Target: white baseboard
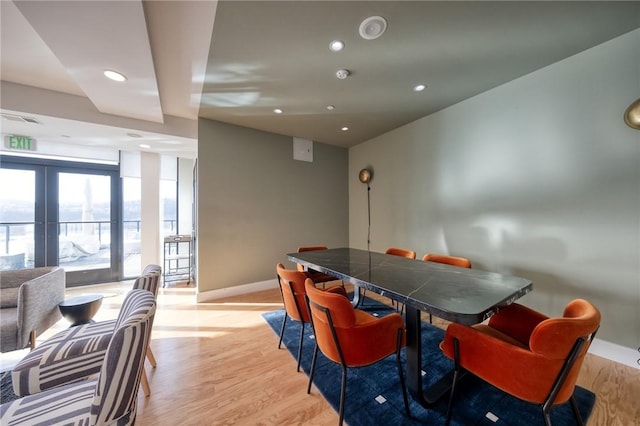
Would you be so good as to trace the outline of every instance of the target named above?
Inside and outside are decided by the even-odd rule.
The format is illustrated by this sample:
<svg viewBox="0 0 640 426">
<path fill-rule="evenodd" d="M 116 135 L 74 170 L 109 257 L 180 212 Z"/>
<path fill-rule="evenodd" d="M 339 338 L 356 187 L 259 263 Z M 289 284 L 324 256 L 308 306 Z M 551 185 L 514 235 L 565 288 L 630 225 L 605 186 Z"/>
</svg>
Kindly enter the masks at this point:
<svg viewBox="0 0 640 426">
<path fill-rule="evenodd" d="M 276 288 L 278 285 L 276 279 L 271 279 L 271 280 L 235 286 L 198 293 L 196 299 L 198 303 L 245 294 Z"/>
<path fill-rule="evenodd" d="M 630 348 L 606 341 L 596 338 L 593 341 L 589 349 L 589 353 L 638 369 L 640 369 L 640 353 L 637 348 Z"/>
</svg>

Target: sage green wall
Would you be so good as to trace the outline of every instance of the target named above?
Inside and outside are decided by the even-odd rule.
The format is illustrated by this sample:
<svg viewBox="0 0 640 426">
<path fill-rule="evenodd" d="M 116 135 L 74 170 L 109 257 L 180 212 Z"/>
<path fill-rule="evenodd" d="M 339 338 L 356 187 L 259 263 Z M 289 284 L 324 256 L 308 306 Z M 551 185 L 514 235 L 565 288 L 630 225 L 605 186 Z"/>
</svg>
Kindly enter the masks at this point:
<svg viewBox="0 0 640 426">
<path fill-rule="evenodd" d="M 347 149 L 318 143 L 313 144 L 313 162 L 293 161 L 293 139 L 288 137 L 199 118 L 197 214 L 198 291 L 202 292 L 274 279 L 277 261 L 293 267 L 286 259 L 285 253 L 293 252 L 301 245 L 325 245 L 333 247 L 348 245 L 348 222 Z"/>
<path fill-rule="evenodd" d="M 371 249 L 381 251 L 392 244 L 417 250 L 419 256 L 431 251 L 470 257 L 475 267 L 530 278 L 535 289 L 521 301 L 550 315 L 559 315 L 570 298 L 588 298 L 600 308 L 604 317 L 598 338 L 635 349 L 640 343 L 640 131 L 627 127 L 621 118 L 626 107 L 640 95 L 640 29 L 630 33 L 349 149 L 350 217 L 350 246 L 366 248 L 366 188 L 355 178 L 362 167 L 372 166 L 375 174 L 371 183 Z"/>
</svg>

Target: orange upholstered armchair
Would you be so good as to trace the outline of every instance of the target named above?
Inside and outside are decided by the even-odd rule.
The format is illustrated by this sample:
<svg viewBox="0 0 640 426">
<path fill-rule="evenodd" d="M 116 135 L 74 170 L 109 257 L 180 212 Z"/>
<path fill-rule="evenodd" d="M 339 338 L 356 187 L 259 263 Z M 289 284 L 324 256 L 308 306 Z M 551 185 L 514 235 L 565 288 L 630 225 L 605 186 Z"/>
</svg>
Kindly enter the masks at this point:
<svg viewBox="0 0 640 426">
<path fill-rule="evenodd" d="M 552 406 L 570 401 L 578 423 L 582 423 L 573 395 L 575 385 L 584 357 L 599 326 L 601 318 L 599 310 L 587 300 L 575 299 L 566 306 L 562 317 L 550 318 L 522 305 L 515 303 L 501 310 L 490 318 L 488 324 L 481 324 L 471 327 L 453 323 L 447 329 L 441 348 L 445 355 L 453 359 L 456 365 L 456 370 L 449 403 L 448 419 L 450 414 L 457 376 L 465 370 L 509 394 L 525 401 L 541 405 L 546 426 L 550 424 L 549 412 Z"/>
<path fill-rule="evenodd" d="M 428 253 L 423 256 L 422 260 L 445 264 L 466 268 L 471 268 L 471 263 L 468 258 L 447 255 L 432 253 Z"/>
<path fill-rule="evenodd" d="M 422 260 L 427 261 L 450 265 L 460 267 L 467 268 L 471 268 L 471 262 L 466 258 L 454 256 L 446 255 L 432 253 L 428 253 L 423 256 Z M 429 322 L 432 323 L 432 314 L 429 314 Z"/>
<path fill-rule="evenodd" d="M 309 276 L 316 284 L 323 283 L 323 285 L 328 282 L 336 281 L 336 278 L 330 275 L 311 269 L 305 271 L 308 272 Z M 299 253 L 308 251 L 327 250 L 327 246 L 304 246 L 302 247 L 298 247 L 297 252 Z M 297 270 L 302 272 L 306 270 L 302 264 L 297 264 Z"/>
<path fill-rule="evenodd" d="M 309 276 L 309 273 L 286 269 L 280 262 L 277 266 L 277 276 L 286 313 L 284 316 L 280 334 L 278 347 L 280 349 L 288 316 L 293 320 L 302 322 L 297 360 L 297 370 L 299 372 L 305 324 L 310 321 L 305 298 L 305 281 Z M 346 298 L 346 292 L 342 286 L 335 286 L 326 291 L 340 293 Z"/>
<path fill-rule="evenodd" d="M 415 259 L 416 257 L 416 252 L 412 250 L 402 248 L 392 247 L 391 247 L 386 250 L 386 254 L 392 255 L 409 258 L 410 259 Z"/>
<path fill-rule="evenodd" d="M 342 369 L 342 380 L 339 416 L 339 424 L 343 423 L 347 373 L 347 367 L 360 367 L 376 363 L 392 354 L 396 355 L 397 366 L 404 399 L 405 409 L 410 414 L 400 356 L 401 348 L 405 346 L 405 327 L 403 319 L 397 312 L 378 318 L 362 310 L 354 309 L 349 299 L 341 295 L 316 289 L 312 280 L 307 278 L 305 285 L 307 294 L 307 299 L 316 339 L 316 345 L 313 356 L 307 391 L 309 394 L 314 373 L 318 349 L 330 360 L 341 365 Z"/>
</svg>

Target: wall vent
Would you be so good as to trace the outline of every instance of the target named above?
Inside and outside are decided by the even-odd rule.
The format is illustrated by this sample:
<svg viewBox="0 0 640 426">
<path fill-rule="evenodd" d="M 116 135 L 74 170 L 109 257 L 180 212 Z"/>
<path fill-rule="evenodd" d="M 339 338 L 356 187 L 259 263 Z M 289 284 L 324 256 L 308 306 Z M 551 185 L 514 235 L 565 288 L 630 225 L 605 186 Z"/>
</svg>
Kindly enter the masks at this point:
<svg viewBox="0 0 640 426">
<path fill-rule="evenodd" d="M 29 117 L 12 114 L 2 113 L 0 113 L 3 119 L 7 119 L 6 120 L 19 122 L 37 124 L 41 124 L 38 120 L 32 117 Z"/>
</svg>

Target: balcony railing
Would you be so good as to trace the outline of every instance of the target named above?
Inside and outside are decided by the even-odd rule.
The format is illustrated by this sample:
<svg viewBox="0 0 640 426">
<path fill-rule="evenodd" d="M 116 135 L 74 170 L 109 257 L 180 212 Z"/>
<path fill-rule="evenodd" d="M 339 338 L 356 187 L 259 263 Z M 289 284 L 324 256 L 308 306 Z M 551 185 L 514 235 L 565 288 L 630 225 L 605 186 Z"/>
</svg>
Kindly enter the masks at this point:
<svg viewBox="0 0 640 426">
<path fill-rule="evenodd" d="M 0 227 L 0 246 L 4 249 L 2 255 L 6 257 L 21 253 L 25 256 L 25 266 L 29 267 L 33 266 L 34 229 L 37 222 L 23 222 L 19 223 L 13 222 L 1 222 Z M 111 222 L 105 221 L 66 221 L 58 223 L 59 235 L 66 238 L 72 238 L 79 235 L 94 235 L 101 248 L 107 249 L 111 242 Z M 124 258 L 139 249 L 141 220 L 123 220 L 122 238 L 125 249 Z M 177 220 L 165 220 L 163 229 L 166 235 L 175 234 L 177 230 Z M 7 269 L 3 264 L 2 269 Z"/>
</svg>

